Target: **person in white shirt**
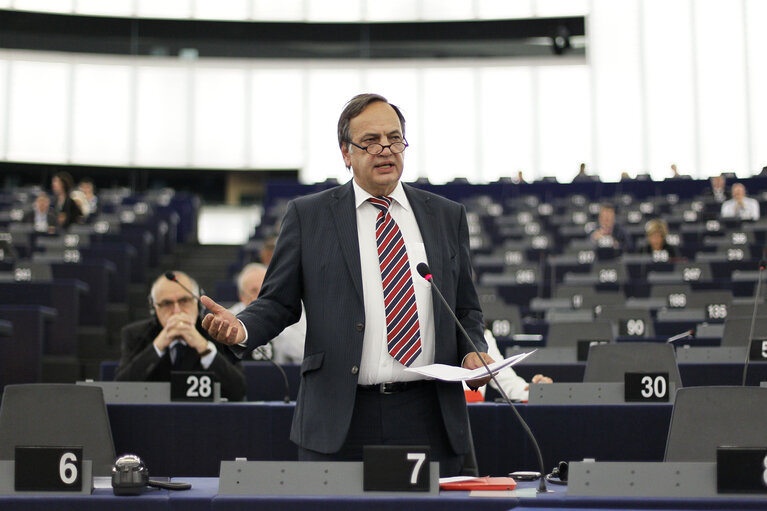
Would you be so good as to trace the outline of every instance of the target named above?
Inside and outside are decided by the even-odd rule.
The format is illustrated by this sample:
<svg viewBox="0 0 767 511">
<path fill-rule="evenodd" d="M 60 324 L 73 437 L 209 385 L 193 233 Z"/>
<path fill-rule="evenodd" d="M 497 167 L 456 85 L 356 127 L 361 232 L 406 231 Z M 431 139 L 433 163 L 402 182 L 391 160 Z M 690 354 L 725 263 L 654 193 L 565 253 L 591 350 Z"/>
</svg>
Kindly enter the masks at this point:
<svg viewBox="0 0 767 511">
<path fill-rule="evenodd" d="M 512 367 L 508 366 L 497 373 L 495 377 L 511 401 L 520 402 L 524 402 L 528 401 L 529 391 L 529 383 L 523 378 L 517 375 Z M 497 345 L 496 340 L 491 331 L 486 329 L 484 336 L 488 346 L 488 353 L 493 359 L 498 361 L 504 359 Z M 539 374 L 535 374 L 531 380 L 531 383 L 553 383 L 552 378 Z M 485 396 L 486 387 L 479 387 L 478 392 Z M 497 390 L 495 382 L 491 380 L 488 385 Z M 470 389 L 464 384 L 465 391 Z"/>
<path fill-rule="evenodd" d="M 252 356 L 254 360 L 264 360 L 270 358 L 279 364 L 290 363 L 302 363 L 306 330 L 306 323 L 305 314 L 302 310 L 301 320 L 287 327 L 277 336 L 268 343 L 253 351 Z M 258 297 L 262 287 L 267 268 L 263 263 L 248 263 L 241 271 L 237 278 L 238 294 L 240 301 L 229 308 L 232 313 L 236 314 L 245 309 L 247 305 Z"/>
<path fill-rule="evenodd" d="M 745 220 L 758 220 L 760 217 L 760 206 L 758 201 L 752 198 L 746 197 L 746 187 L 741 183 L 734 183 L 731 188 L 731 192 L 732 198 L 723 203 L 721 209 L 721 218 L 737 218 Z"/>
</svg>

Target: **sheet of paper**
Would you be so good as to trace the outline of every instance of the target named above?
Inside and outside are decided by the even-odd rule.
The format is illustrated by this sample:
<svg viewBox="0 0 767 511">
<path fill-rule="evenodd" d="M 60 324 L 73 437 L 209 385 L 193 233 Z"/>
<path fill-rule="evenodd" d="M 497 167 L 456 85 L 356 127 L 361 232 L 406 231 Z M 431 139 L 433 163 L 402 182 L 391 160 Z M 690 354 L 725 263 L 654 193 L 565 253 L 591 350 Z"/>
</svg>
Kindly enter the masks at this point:
<svg viewBox="0 0 767 511">
<path fill-rule="evenodd" d="M 406 368 L 405 371 L 417 373 L 427 377 L 444 381 L 450 381 L 454 382 L 471 380 L 483 377 L 488 373 L 484 367 L 474 369 L 466 369 L 461 367 L 442 364 L 432 364 L 424 366 Z M 494 374 L 504 368 L 516 364 L 536 351 L 536 350 L 516 355 L 487 365 Z"/>
</svg>

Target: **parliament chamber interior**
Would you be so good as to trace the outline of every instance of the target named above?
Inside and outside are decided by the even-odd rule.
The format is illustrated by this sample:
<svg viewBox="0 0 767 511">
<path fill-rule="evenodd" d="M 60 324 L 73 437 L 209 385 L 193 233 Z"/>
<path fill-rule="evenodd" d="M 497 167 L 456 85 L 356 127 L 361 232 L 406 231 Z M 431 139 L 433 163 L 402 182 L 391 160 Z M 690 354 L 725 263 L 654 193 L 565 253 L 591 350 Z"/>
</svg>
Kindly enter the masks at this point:
<svg viewBox="0 0 767 511">
<path fill-rule="evenodd" d="M 700 33 L 680 24 L 694 45 L 686 50 L 664 40 L 677 28 L 660 21 L 666 11 L 648 0 L 630 0 L 639 21 L 599 0 L 568 7 L 544 0 L 514 8 L 487 1 L 399 2 L 386 10 L 371 1 L 320 9 L 314 1 L 301 2 L 301 16 L 251 0 L 208 20 L 214 2 L 180 1 L 195 15 L 172 12 L 172 3 L 124 2 L 123 8 L 71 1 L 71 13 L 26 11 L 20 0 L 0 3 L 0 509 L 218 509 L 413 509 L 524 510 L 541 509 L 767 509 L 767 169 L 764 165 L 764 73 L 752 20 L 767 19 L 767 10 L 755 0 L 745 0 L 733 13 L 722 4 L 691 1 L 671 9 L 670 20 L 693 20 Z M 195 277 L 200 293 L 229 308 L 239 304 L 238 274 L 273 249 L 291 200 L 344 185 L 353 175 L 341 165 L 332 120 L 350 92 L 381 84 L 396 104 L 402 96 L 408 120 L 408 168 L 401 182 L 461 204 L 466 215 L 471 265 L 487 338 L 494 340 L 502 357 L 526 355 L 512 370 L 530 384 L 524 399 L 507 400 L 496 388 L 465 392 L 473 450 L 465 456 L 466 480 L 441 480 L 435 463 L 406 483 L 392 483 L 393 462 L 371 457 L 359 462 L 302 462 L 290 434 L 303 377 L 314 367 L 248 356 L 242 361 L 244 400 L 228 399 L 211 373 L 174 373 L 170 381 L 127 381 L 119 375 L 123 327 L 157 315 L 150 288 L 172 269 Z M 60 171 L 94 181 L 98 206 L 64 229 L 38 223 L 34 205 Z M 721 124 L 711 121 L 719 95 L 705 84 L 714 74 L 701 55 L 717 24 L 744 40 L 740 59 L 721 58 L 736 91 Z M 757 210 L 753 219 L 722 213 L 735 183 L 742 184 Z M 236 242 L 205 241 L 229 231 L 227 210 L 247 217 Z M 656 102 L 661 70 L 683 83 Z M 448 149 L 441 133 L 449 122 L 467 125 Z M 597 237 L 606 208 L 614 216 L 615 236 Z M 684 173 L 661 174 L 678 150 Z M 652 35 L 667 43 L 674 58 L 654 68 L 665 48 Z M 715 191 L 712 176 L 721 176 L 727 188 Z M 662 248 L 651 242 L 652 233 L 662 232 Z M 368 487 L 375 476 L 392 487 Z M 402 85 L 387 84 L 392 68 Z M 440 108 L 455 101 L 452 118 Z M 99 102 L 96 88 L 114 95 Z M 603 49 L 618 40 L 614 55 Z"/>
</svg>

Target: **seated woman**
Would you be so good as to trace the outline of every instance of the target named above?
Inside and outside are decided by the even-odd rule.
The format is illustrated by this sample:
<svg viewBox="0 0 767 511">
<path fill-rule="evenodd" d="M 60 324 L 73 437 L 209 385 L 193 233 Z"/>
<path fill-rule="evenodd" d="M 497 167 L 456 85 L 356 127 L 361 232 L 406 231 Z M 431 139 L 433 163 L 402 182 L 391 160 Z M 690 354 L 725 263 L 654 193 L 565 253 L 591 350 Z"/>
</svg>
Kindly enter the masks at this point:
<svg viewBox="0 0 767 511">
<path fill-rule="evenodd" d="M 666 222 L 661 219 L 653 219 L 648 221 L 645 227 L 645 231 L 647 244 L 640 248 L 639 253 L 648 254 L 652 254 L 654 259 L 662 260 L 666 260 L 679 257 L 676 247 L 668 244 L 666 240 L 668 233 L 668 228 Z"/>
</svg>

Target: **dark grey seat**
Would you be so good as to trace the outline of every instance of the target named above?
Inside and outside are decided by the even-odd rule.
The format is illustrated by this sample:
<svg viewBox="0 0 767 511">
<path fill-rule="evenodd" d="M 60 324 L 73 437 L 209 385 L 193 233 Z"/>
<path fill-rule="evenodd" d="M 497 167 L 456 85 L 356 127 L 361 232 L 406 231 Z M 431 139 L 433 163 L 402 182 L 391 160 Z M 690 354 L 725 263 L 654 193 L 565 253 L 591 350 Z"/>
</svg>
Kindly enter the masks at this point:
<svg viewBox="0 0 767 511">
<path fill-rule="evenodd" d="M 722 338 L 721 346 L 726 347 L 746 347 L 748 343 L 748 338 L 750 333 L 751 317 L 729 317 L 725 320 L 724 327 L 724 332 Z M 767 317 L 761 316 L 756 319 L 754 326 L 754 338 L 762 339 L 767 338 Z"/>
<path fill-rule="evenodd" d="M 24 384 L 6 386 L 3 393 L 2 405 L 0 409 L 0 460 L 15 460 L 15 446 L 24 445 L 51 446 L 82 446 L 84 460 L 93 460 L 93 476 L 109 476 L 115 459 L 115 451 L 104 398 L 101 387 L 70 384 Z"/>
<path fill-rule="evenodd" d="M 615 343 L 609 344 L 594 345 L 590 347 L 584 375 L 584 382 L 623 382 L 625 372 L 668 372 L 670 382 L 674 382 L 677 389 L 681 387 L 682 383 L 675 356 L 674 348 L 670 345 L 663 343 Z"/>
<path fill-rule="evenodd" d="M 609 321 L 590 321 L 588 322 L 563 322 L 550 324 L 546 341 L 546 347 L 577 347 L 578 340 L 587 340 L 591 341 L 600 340 L 605 340 L 613 342 L 615 338 L 612 326 Z"/>
<path fill-rule="evenodd" d="M 719 386 L 715 387 L 692 387 L 680 389 L 676 394 L 665 452 L 665 461 L 682 462 L 716 462 L 716 450 L 718 446 L 737 446 L 750 447 L 767 445 L 767 389 L 758 387 Z"/>
</svg>

